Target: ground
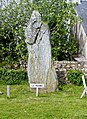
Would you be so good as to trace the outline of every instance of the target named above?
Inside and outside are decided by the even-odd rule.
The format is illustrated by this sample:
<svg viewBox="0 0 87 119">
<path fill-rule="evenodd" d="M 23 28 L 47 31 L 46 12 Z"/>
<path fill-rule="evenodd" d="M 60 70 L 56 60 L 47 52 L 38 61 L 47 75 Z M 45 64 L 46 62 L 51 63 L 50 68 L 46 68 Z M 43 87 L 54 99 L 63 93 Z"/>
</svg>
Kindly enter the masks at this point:
<svg viewBox="0 0 87 119">
<path fill-rule="evenodd" d="M 76 86 L 69 84 L 62 87 L 64 88 L 60 91 L 55 92 L 53 93 L 49 93 L 39 94 L 38 98 L 37 96 L 36 98 L 35 93 L 30 92 L 27 84 L 23 84 L 25 85 L 17 85 L 11 86 L 11 97 L 9 98 L 7 98 L 6 93 L 6 86 L 4 85 L 0 85 L 0 91 L 1 91 L 5 94 L 1 95 L 0 96 L 0 119 L 87 119 L 87 98 L 86 96 L 81 99 L 80 97 L 83 90 L 83 86 Z"/>
</svg>

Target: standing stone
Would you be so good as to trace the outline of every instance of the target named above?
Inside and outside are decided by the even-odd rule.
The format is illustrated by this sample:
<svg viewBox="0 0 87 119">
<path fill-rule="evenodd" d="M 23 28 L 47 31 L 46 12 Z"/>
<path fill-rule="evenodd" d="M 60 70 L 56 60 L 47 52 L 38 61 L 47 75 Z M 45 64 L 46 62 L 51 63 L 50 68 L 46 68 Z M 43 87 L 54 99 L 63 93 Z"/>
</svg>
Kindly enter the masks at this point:
<svg viewBox="0 0 87 119">
<path fill-rule="evenodd" d="M 44 90 L 48 92 L 54 92 L 57 87 L 57 76 L 54 68 L 51 61 L 51 47 L 49 39 L 50 38 L 50 34 L 49 29 L 47 24 L 43 23 L 42 24 L 41 17 L 41 16 L 38 11 L 33 11 L 33 12 L 30 19 L 29 23 L 25 31 L 26 40 L 28 51 L 28 73 L 29 83 L 43 83 L 45 85 L 45 89 Z"/>
</svg>

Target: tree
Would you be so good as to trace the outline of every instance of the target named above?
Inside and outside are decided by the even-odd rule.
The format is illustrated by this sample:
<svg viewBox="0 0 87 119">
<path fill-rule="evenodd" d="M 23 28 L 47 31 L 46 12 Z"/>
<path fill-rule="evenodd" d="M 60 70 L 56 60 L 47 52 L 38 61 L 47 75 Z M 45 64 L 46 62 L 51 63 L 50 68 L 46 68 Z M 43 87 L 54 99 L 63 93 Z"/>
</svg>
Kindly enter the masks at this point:
<svg viewBox="0 0 87 119">
<path fill-rule="evenodd" d="M 29 20 L 31 12 L 31 7 L 29 6 L 31 6 L 29 2 L 27 1 L 29 0 L 23 0 L 23 1 L 21 0 L 19 4 L 18 4 L 14 1 L 13 1 L 4 8 L 2 9 L 0 9 L 0 47 L 1 45 L 0 50 L 0 61 L 5 61 L 5 63 L 7 63 L 11 65 L 13 65 L 15 62 L 16 60 L 16 63 L 20 61 L 21 60 L 26 60 L 27 56 L 27 49 L 26 45 L 24 41 L 25 38 L 24 31 L 25 33 L 24 28 L 26 27 L 27 23 Z"/>
<path fill-rule="evenodd" d="M 40 1 L 36 1 L 37 5 L 38 5 L 38 9 L 40 12 L 42 16 L 43 20 L 44 21 L 48 23 L 50 29 L 51 35 L 52 54 L 52 57 L 53 55 L 54 59 L 59 60 L 73 60 L 75 55 L 78 53 L 78 41 L 74 40 L 74 38 L 72 32 L 72 28 L 75 23 L 76 19 L 77 16 L 75 11 L 74 8 L 74 3 L 73 5 L 70 1 L 70 3 L 65 2 L 67 1 L 61 0 L 43 0 L 43 2 L 39 0 Z"/>
<path fill-rule="evenodd" d="M 53 57 L 57 60 L 72 60 L 75 54 L 78 52 L 77 43 L 72 36 L 72 34 L 71 29 L 75 22 L 76 14 L 72 3 L 67 4 L 65 1 L 61 0 L 33 0 L 33 1 L 32 5 L 29 1 L 30 0 L 20 0 L 19 4 L 14 1 L 16 0 L 12 0 L 8 5 L 3 8 L 0 9 L 0 60 L 1 62 L 5 61 L 6 63 L 11 64 L 15 63 L 15 61 L 19 63 L 20 60 L 23 61 L 27 59 L 27 49 L 26 45 L 24 41 L 25 37 L 25 29 L 30 18 L 31 14 L 33 10 L 38 10 L 40 13 L 42 17 L 43 22 L 47 22 L 49 26 L 50 30 L 51 37 L 52 53 Z M 67 21 L 70 20 L 70 23 Z M 70 34 L 70 37 L 67 36 Z"/>
</svg>

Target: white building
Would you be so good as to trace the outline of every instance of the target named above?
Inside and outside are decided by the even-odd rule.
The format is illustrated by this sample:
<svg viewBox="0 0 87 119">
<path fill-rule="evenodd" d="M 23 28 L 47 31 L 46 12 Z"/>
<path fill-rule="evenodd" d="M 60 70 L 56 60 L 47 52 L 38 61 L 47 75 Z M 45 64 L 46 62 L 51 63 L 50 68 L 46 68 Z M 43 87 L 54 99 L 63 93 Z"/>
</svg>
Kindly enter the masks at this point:
<svg viewBox="0 0 87 119">
<path fill-rule="evenodd" d="M 82 21 L 81 24 L 78 20 L 76 26 L 74 28 L 74 34 L 75 38 L 79 40 L 80 54 L 81 52 L 82 56 L 84 56 L 87 60 L 87 0 L 81 0 L 78 5 L 78 6 L 75 7 L 75 8 L 77 15 L 79 15 L 81 17 Z M 80 0 L 75 0 L 78 1 Z"/>
</svg>

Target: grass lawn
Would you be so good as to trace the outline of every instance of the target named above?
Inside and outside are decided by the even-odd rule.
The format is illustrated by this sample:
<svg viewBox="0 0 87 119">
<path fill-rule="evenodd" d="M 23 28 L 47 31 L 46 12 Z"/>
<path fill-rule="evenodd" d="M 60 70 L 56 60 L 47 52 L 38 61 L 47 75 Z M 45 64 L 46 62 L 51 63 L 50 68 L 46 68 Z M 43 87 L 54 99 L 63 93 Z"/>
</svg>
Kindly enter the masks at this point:
<svg viewBox="0 0 87 119">
<path fill-rule="evenodd" d="M 39 94 L 38 98 L 37 96 L 36 98 L 35 93 L 30 92 L 27 84 L 23 84 L 25 85 L 15 85 L 11 86 L 11 97 L 9 98 L 7 98 L 6 93 L 6 86 L 4 85 L 0 85 L 0 91 L 4 92 L 4 94 L 2 95 L 0 95 L 0 119 L 87 119 L 87 98 L 86 96 L 81 99 L 80 98 L 81 94 L 83 90 L 83 86 L 82 86 L 66 85 L 64 86 L 62 91 L 54 92 L 56 93 L 51 93 Z"/>
</svg>

